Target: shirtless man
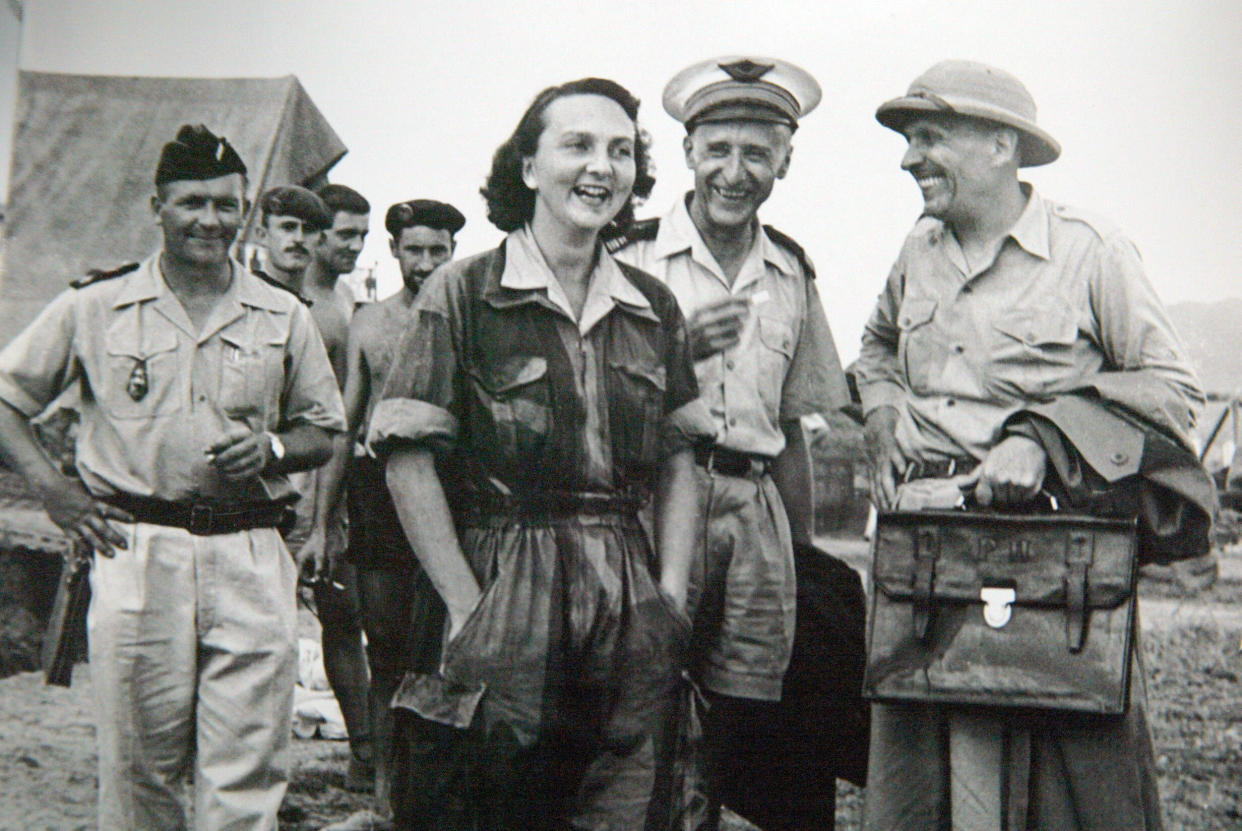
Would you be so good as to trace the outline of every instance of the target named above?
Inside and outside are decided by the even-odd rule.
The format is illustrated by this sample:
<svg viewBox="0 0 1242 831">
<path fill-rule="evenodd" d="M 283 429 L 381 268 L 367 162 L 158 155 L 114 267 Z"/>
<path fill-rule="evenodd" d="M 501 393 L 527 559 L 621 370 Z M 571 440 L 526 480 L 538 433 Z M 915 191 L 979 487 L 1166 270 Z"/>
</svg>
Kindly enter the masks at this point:
<svg viewBox="0 0 1242 831">
<path fill-rule="evenodd" d="M 304 575 L 313 565 L 315 602 L 321 626 L 325 672 L 342 711 L 350 742 L 351 758 L 345 785 L 350 790 L 371 790 L 374 761 L 367 696 L 368 681 L 356 580 L 353 566 L 325 555 L 332 546 L 325 537 L 339 539 L 338 548 L 343 547 L 344 531 L 343 515 L 337 507 L 328 505 L 319 492 L 320 475 L 316 472 L 297 484 L 303 497 L 299 505 L 298 522 L 287 540 Z M 309 245 L 311 256 L 297 290 L 311 303 L 311 312 L 322 338 L 339 385 L 344 383 L 346 342 L 354 301 L 348 287 L 339 284 L 339 277 L 353 271 L 367 236 L 370 206 L 366 199 L 347 186 L 331 183 L 316 191 L 331 215 L 331 222 Z M 335 436 L 334 453 L 351 443 L 346 435 Z"/>
</svg>

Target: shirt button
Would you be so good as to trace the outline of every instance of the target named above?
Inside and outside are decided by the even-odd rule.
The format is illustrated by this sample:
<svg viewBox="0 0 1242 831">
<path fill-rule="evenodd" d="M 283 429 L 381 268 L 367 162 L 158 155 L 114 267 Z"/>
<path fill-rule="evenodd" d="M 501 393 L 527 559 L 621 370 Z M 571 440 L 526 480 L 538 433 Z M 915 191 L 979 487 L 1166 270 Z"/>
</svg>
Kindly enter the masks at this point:
<svg viewBox="0 0 1242 831">
<path fill-rule="evenodd" d="M 735 369 L 735 364 L 733 360 L 728 360 L 726 363 L 726 368 L 731 371 Z"/>
<path fill-rule="evenodd" d="M 949 398 L 946 402 L 946 406 L 949 407 L 955 406 L 955 400 L 951 398 Z"/>
<path fill-rule="evenodd" d="M 968 285 L 962 288 L 962 293 L 967 294 L 971 293 L 972 291 L 972 287 Z"/>
<path fill-rule="evenodd" d="M 958 354 L 962 354 L 965 350 L 965 346 L 959 344 L 954 345 L 954 351 Z"/>
<path fill-rule="evenodd" d="M 1128 454 L 1121 451 L 1117 451 L 1110 455 L 1110 462 L 1116 465 L 1123 465 L 1127 463 L 1129 459 Z"/>
<path fill-rule="evenodd" d="M 728 421 L 729 426 L 736 426 L 737 422 L 737 418 L 735 417 L 731 417 Z"/>
</svg>

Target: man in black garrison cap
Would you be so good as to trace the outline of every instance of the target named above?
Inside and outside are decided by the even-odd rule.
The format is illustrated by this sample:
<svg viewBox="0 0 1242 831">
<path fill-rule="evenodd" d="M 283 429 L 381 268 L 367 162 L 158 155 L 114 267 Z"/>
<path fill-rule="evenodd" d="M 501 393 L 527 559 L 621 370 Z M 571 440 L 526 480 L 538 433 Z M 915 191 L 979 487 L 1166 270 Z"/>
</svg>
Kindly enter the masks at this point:
<svg viewBox="0 0 1242 831">
<path fill-rule="evenodd" d="M 90 564 L 89 652 L 99 757 L 99 828 L 105 831 L 187 828 L 185 784 L 192 781 L 195 828 L 271 831 L 283 796 L 297 658 L 296 571 L 278 531 L 294 495 L 286 474 L 326 462 L 333 434 L 344 429 L 342 406 L 325 350 L 307 308 L 290 294 L 264 283 L 228 256 L 245 211 L 245 166 L 229 143 L 202 126 L 184 126 L 164 148 L 156 172 L 152 208 L 163 246 L 142 263 L 98 273 L 62 293 L 0 353 L 0 456 L 41 494 L 48 513 Z M 70 386 L 81 388 L 75 479 L 62 476 L 34 445 L 27 420 Z"/>
<path fill-rule="evenodd" d="M 324 831 L 389 828 L 391 775 L 389 760 L 393 728 L 388 704 L 406 671 L 433 672 L 438 668 L 444 609 L 439 596 L 421 568 L 401 528 L 385 482 L 383 465 L 346 445 L 324 469 L 321 486 L 330 504 L 338 504 L 344 477 L 350 522 L 348 549 L 328 552 L 333 557 L 344 556 L 355 566 L 371 674 L 370 690 L 372 737 L 376 764 L 375 809 L 362 811 Z M 465 218 L 452 204 L 426 199 L 416 199 L 391 205 L 385 217 L 391 250 L 400 267 L 404 287 L 388 299 L 358 307 L 349 327 L 345 392 L 350 435 L 365 436 L 370 415 L 387 375 L 391 358 L 406 328 L 406 320 L 415 297 L 430 273 L 453 257 L 456 233 L 465 225 Z"/>
</svg>

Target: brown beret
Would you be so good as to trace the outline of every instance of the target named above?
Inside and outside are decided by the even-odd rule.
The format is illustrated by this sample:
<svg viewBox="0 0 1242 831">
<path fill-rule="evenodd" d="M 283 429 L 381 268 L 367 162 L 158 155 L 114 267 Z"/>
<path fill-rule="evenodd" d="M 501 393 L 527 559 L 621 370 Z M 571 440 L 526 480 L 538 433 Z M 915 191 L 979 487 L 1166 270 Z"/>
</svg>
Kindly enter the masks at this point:
<svg viewBox="0 0 1242 831">
<path fill-rule="evenodd" d="M 170 181 L 183 180 L 206 180 L 237 173 L 245 175 L 247 168 L 227 139 L 215 135 L 203 125 L 183 125 L 179 130 L 174 141 L 168 143 L 163 147 L 155 175 L 155 182 L 157 186 Z"/>
<path fill-rule="evenodd" d="M 321 198 L 313 192 L 301 187 L 289 185 L 274 187 L 264 192 L 260 198 L 259 203 L 263 218 L 270 216 L 291 216 L 301 220 L 309 229 L 322 230 L 332 227 L 333 215 Z"/>
<path fill-rule="evenodd" d="M 466 219 L 456 208 L 449 204 L 429 199 L 416 199 L 395 204 L 388 209 L 385 219 L 385 227 L 393 237 L 397 237 L 403 229 L 420 225 L 435 229 L 447 230 L 452 234 L 456 233 L 465 225 Z"/>
</svg>

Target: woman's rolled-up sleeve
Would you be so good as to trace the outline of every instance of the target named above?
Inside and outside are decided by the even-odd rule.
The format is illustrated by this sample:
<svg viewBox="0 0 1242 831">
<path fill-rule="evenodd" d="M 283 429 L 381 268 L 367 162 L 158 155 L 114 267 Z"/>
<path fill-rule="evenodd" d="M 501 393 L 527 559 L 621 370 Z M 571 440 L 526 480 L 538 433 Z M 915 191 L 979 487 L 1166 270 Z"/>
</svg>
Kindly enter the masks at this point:
<svg viewBox="0 0 1242 831">
<path fill-rule="evenodd" d="M 457 372 L 457 340 L 454 336 L 454 320 L 448 300 L 445 273 L 436 273 L 425 285 L 413 310 L 410 325 L 397 347 L 386 382 L 368 428 L 367 445 L 370 453 L 382 459 L 401 447 L 423 446 L 438 453 L 449 450 L 455 444 L 458 432 L 458 418 L 456 414 L 455 379 Z"/>
</svg>

